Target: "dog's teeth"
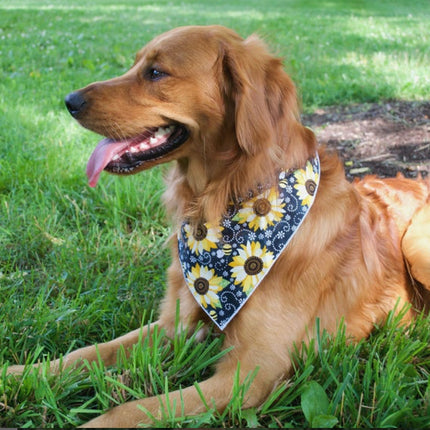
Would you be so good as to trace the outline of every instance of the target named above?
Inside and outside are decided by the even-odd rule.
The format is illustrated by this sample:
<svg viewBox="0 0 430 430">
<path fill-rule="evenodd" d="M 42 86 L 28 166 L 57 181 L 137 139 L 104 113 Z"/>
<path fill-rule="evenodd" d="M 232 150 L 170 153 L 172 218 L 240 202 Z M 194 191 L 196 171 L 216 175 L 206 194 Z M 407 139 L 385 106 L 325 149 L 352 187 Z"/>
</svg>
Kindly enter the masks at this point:
<svg viewBox="0 0 430 430">
<path fill-rule="evenodd" d="M 117 154 L 113 156 L 112 160 L 115 161 L 119 159 L 121 157 Z"/>
<path fill-rule="evenodd" d="M 134 153 L 138 152 L 138 149 L 136 147 L 132 146 L 130 149 L 130 152 Z"/>
<path fill-rule="evenodd" d="M 169 134 L 173 131 L 174 127 L 172 126 L 168 126 L 164 127 L 159 127 L 154 134 L 154 135 L 150 140 L 151 144 L 155 144 L 156 142 L 156 141 L 152 139 L 158 139 L 165 136 Z"/>
<path fill-rule="evenodd" d="M 151 137 L 150 140 L 150 144 L 153 145 L 157 143 L 158 139 L 159 136 L 155 135 L 155 137 Z"/>
</svg>

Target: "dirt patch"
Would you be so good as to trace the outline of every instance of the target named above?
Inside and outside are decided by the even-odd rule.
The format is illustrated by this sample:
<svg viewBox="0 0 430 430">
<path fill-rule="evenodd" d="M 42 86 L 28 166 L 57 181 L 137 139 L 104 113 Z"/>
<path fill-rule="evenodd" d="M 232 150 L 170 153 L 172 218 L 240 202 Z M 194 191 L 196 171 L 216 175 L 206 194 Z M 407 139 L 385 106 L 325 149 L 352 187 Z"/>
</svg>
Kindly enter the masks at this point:
<svg viewBox="0 0 430 430">
<path fill-rule="evenodd" d="M 369 104 L 327 108 L 317 110 L 314 114 L 303 115 L 303 122 L 315 131 L 319 142 L 337 150 L 344 161 L 347 178 L 360 177 L 372 173 L 385 177 L 395 176 L 397 172 L 401 172 L 407 177 L 416 178 L 420 172 L 424 177 L 430 174 L 430 102 L 412 102 L 395 101 L 382 104 Z"/>
</svg>

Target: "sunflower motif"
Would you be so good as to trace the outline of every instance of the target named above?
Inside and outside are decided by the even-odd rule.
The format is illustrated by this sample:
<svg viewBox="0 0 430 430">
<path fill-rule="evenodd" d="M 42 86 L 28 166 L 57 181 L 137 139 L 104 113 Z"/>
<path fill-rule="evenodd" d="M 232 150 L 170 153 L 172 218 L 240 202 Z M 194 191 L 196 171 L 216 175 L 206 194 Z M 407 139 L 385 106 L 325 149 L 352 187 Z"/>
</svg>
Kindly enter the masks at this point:
<svg viewBox="0 0 430 430">
<path fill-rule="evenodd" d="M 190 250 L 194 253 L 198 255 L 205 251 L 209 251 L 212 249 L 217 248 L 217 244 L 221 237 L 222 227 L 217 225 L 213 225 L 210 223 L 203 224 L 199 224 L 198 226 L 194 227 L 188 224 L 184 224 L 184 228 L 188 241 L 188 246 Z"/>
<path fill-rule="evenodd" d="M 186 281 L 192 293 L 199 304 L 205 308 L 209 305 L 213 308 L 222 307 L 217 293 L 222 290 L 227 283 L 228 282 L 216 275 L 213 269 L 210 269 L 206 266 L 200 266 L 198 263 L 196 266 L 192 267 L 190 272 L 187 273 L 186 277 Z"/>
<path fill-rule="evenodd" d="M 308 160 L 305 169 L 300 169 L 293 173 L 297 181 L 294 187 L 298 192 L 298 196 L 301 201 L 302 206 L 307 205 L 308 207 L 312 203 L 314 196 L 316 192 L 317 186 L 319 180 L 319 176 L 318 172 L 314 172 L 312 165 Z"/>
<path fill-rule="evenodd" d="M 232 276 L 236 280 L 233 282 L 237 285 L 242 284 L 243 289 L 246 294 L 258 284 L 270 268 L 270 266 L 274 259 L 273 253 L 267 250 L 265 246 L 262 249 L 259 242 L 247 242 L 247 245 L 241 245 L 242 249 L 238 249 L 238 255 L 233 257 L 233 261 L 229 264 L 232 268 Z"/>
<path fill-rule="evenodd" d="M 256 231 L 257 229 L 266 230 L 269 225 L 271 226 L 276 222 L 282 219 L 282 217 L 285 212 L 283 208 L 285 205 L 279 197 L 275 187 L 266 191 L 254 198 L 244 202 L 241 208 L 234 217 L 233 220 L 241 224 L 248 223 L 249 227 Z"/>
</svg>

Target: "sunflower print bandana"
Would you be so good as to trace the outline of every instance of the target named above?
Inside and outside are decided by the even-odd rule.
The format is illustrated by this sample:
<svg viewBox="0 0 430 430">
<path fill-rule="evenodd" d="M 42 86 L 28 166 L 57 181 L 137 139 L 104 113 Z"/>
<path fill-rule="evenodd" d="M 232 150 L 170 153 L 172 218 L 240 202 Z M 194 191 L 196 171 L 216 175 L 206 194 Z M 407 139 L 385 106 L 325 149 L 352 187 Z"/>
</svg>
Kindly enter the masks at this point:
<svg viewBox="0 0 430 430">
<path fill-rule="evenodd" d="M 284 171 L 279 174 L 278 184 L 272 188 L 259 191 L 259 195 L 251 195 L 249 199 L 232 204 L 227 209 L 226 214 L 218 224 L 204 223 L 194 227 L 184 221 L 178 234 L 178 244 L 179 256 L 186 283 L 197 302 L 218 327 L 223 330 L 242 307 L 266 275 L 301 225 L 313 203 L 317 192 L 320 175 L 320 165 L 318 155 L 310 159 L 303 168 L 292 171 Z"/>
</svg>

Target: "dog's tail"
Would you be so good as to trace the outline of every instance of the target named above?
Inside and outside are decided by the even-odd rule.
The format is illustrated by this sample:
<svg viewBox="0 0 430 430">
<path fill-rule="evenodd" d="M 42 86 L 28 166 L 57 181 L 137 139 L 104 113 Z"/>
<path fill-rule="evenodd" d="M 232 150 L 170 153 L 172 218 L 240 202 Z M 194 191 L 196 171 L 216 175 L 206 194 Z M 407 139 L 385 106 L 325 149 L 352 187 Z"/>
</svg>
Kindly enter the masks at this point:
<svg viewBox="0 0 430 430">
<path fill-rule="evenodd" d="M 418 211 L 414 216 L 402 240 L 402 250 L 410 271 L 412 277 L 423 285 L 425 289 L 430 290 L 430 201 Z"/>
</svg>

